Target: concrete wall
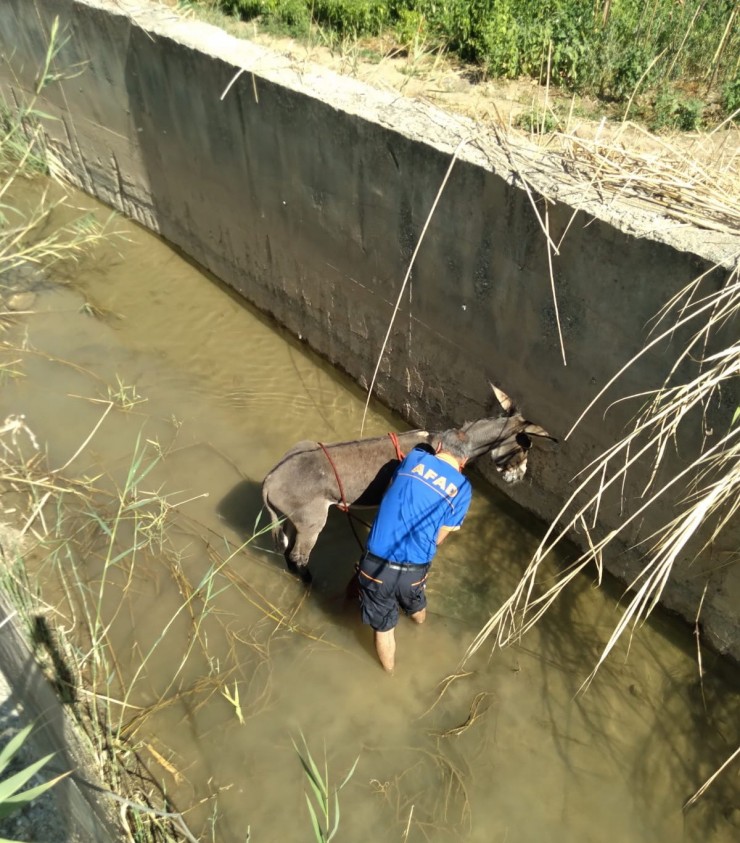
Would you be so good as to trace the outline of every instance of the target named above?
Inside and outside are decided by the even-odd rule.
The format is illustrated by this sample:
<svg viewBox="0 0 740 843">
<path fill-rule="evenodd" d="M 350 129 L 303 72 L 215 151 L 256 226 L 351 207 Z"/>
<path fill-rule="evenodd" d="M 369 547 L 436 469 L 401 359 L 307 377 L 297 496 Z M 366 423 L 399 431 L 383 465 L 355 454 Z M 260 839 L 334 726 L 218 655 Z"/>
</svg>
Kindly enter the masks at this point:
<svg viewBox="0 0 740 843">
<path fill-rule="evenodd" d="M 67 775 L 49 791 L 56 804 L 52 806 L 36 804 L 25 812 L 34 839 L 66 840 L 70 843 L 110 843 L 121 838 L 113 800 L 105 796 L 90 752 L 80 741 L 78 728 L 69 710 L 64 707 L 48 679 L 42 672 L 27 642 L 27 637 L 19 632 L 16 613 L 0 593 L 0 685 L 1 707 L 4 731 L 14 730 L 17 717 L 20 721 L 16 729 L 32 724 L 33 728 L 26 749 L 29 757 L 23 763 L 28 765 L 51 753 L 55 755 L 42 769 L 41 781 L 48 781 L 59 775 Z M 49 837 L 43 837 L 44 830 L 50 828 L 54 830 Z M 45 657 L 52 663 L 52 655 L 43 647 Z M 7 699 L 3 693 L 6 687 L 11 690 Z M 38 808 L 42 811 L 37 817 L 33 814 Z"/>
<path fill-rule="evenodd" d="M 45 126 L 74 183 L 161 234 L 364 385 L 370 381 L 410 259 L 452 161 L 451 172 L 425 236 L 382 361 L 375 394 L 414 424 L 459 423 L 490 411 L 489 379 L 509 392 L 528 417 L 562 438 L 598 389 L 646 343 L 646 323 L 684 284 L 706 272 L 702 290 L 717 289 L 727 278 L 738 251 L 738 238 L 679 226 L 649 213 L 606 203 L 544 155 L 529 164 L 481 126 L 317 68 L 295 67 L 286 59 L 206 25 L 177 19 L 170 10 L 119 0 L 0 0 L 2 65 L 0 83 L 8 96 L 28 99 L 44 55 L 54 15 L 68 38 L 56 59 L 57 68 L 84 67 L 80 76 L 44 89 L 39 107 L 59 118 Z M 528 481 L 508 491 L 517 502 L 548 521 L 556 515 L 576 473 L 618 437 L 636 405 L 617 405 L 605 417 L 603 401 L 556 454 L 532 452 Z M 716 648 L 740 657 L 736 596 L 740 593 L 740 570 L 736 563 L 712 574 L 701 617 Z M 706 578 L 740 543 L 736 532 L 689 569 L 683 559 L 665 593 L 665 604 L 693 620 Z M 681 335 L 670 345 L 654 348 L 609 391 L 609 400 L 660 386 Z M 549 232 L 556 243 L 568 229 L 553 268 L 568 365 L 561 358 L 543 223 L 547 195 Z M 625 509 L 604 508 L 602 528 L 607 530 L 639 506 L 637 480 L 627 486 Z M 739 397 L 726 394 L 724 407 L 712 408 L 710 424 L 717 433 L 727 429 Z M 613 571 L 628 581 L 639 567 L 635 556 L 627 554 L 610 562 Z M 650 535 L 656 521 L 645 521 L 628 538 Z M 668 500 L 657 518 L 674 513 Z"/>
</svg>

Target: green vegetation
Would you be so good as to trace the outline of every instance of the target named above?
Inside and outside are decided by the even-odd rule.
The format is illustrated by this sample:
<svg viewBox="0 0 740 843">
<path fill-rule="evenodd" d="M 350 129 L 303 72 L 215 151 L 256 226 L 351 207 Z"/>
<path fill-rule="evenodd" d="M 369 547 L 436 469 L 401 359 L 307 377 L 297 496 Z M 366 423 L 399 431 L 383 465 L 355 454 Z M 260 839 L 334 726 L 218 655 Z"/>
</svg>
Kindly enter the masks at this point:
<svg viewBox="0 0 740 843">
<path fill-rule="evenodd" d="M 84 257 L 112 231 L 89 215 L 73 217 L 69 223 L 58 225 L 56 211 L 69 206 L 67 193 L 61 186 L 55 199 L 48 190 L 29 205 L 12 201 L 21 182 L 41 175 L 54 177 L 63 171 L 46 145 L 42 122 L 52 118 L 37 111 L 36 100 L 44 87 L 61 76 L 51 69 L 66 37 L 55 21 L 34 95 L 28 103 L 0 103 L 0 293 L 14 292 L 16 280 L 23 272 L 37 273 Z M 3 525 L 13 539 L 7 547 L 0 577 L 0 588 L 9 597 L 27 629 L 29 642 L 50 647 L 45 619 L 48 610 L 27 574 L 27 530 L 37 541 L 28 554 L 38 560 L 48 554 L 47 564 L 57 563 L 68 571 L 74 556 L 74 543 L 64 531 L 81 505 L 91 520 L 88 529 L 110 530 L 107 563 L 112 567 L 121 557 L 111 558 L 116 539 L 115 528 L 129 510 L 120 511 L 112 533 L 100 511 L 93 511 L 91 501 L 97 490 L 79 480 L 68 483 L 42 463 L 38 441 L 21 416 L 8 416 L 0 429 L 0 492 L 18 491 L 27 523 L 22 531 Z M 118 794 L 139 795 L 122 781 L 131 776 L 135 752 L 121 739 L 101 698 L 94 696 L 90 708 L 73 707 L 77 719 L 91 729 L 88 735 L 111 790 L 110 796 L 126 806 L 122 821 L 129 826 L 129 838 L 139 843 L 189 838 L 181 816 L 152 809 L 142 793 L 142 805 Z M 105 661 L 100 607 L 89 609 L 90 594 L 102 598 L 105 582 L 94 593 L 73 567 L 70 575 L 81 586 L 80 603 L 84 618 L 91 622 L 87 641 L 94 651 L 83 654 L 62 637 L 59 652 L 55 647 L 50 679 L 67 705 L 76 705 L 76 677 L 85 676 L 89 688 L 101 672 L 114 673 L 113 667 Z M 0 820 L 29 804 L 67 774 L 25 789 L 27 782 L 52 758 L 49 754 L 0 781 Z M 127 409 L 142 400 L 134 390 L 118 381 L 116 388 L 109 387 L 110 402 L 103 419 L 115 405 Z M 0 777 L 25 744 L 33 727 L 25 727 L 0 752 Z M 16 366 L 29 348 L 14 347 L 4 340 L 0 346 L 10 362 L 0 362 L 0 376 L 17 377 L 20 373 Z M 156 526 L 154 518 L 147 519 L 149 499 L 139 497 L 136 503 L 138 518 L 152 534 Z M 142 472 L 140 454 L 136 452 L 124 496 Z M 43 525 L 39 532 L 30 526 L 38 517 Z M 129 768 L 120 760 L 128 757 Z"/>
<path fill-rule="evenodd" d="M 548 111 L 533 107 L 524 111 L 514 119 L 515 126 L 527 132 L 534 134 L 546 134 L 560 129 L 561 127 L 556 115 L 552 110 Z"/>
<path fill-rule="evenodd" d="M 218 7 L 228 14 L 297 36 L 306 36 L 316 27 L 331 34 L 324 39 L 332 44 L 332 35 L 360 39 L 389 34 L 401 49 L 409 49 L 422 38 L 429 50 L 449 53 L 474 66 L 487 77 L 509 79 L 528 77 L 574 92 L 598 97 L 604 104 L 620 105 L 634 100 L 630 114 L 646 121 L 654 128 L 694 129 L 737 117 L 740 106 L 740 14 L 735 0 L 686 0 L 677 3 L 664 0 L 428 0 L 199 0 L 189 0 L 187 6 Z"/>
<path fill-rule="evenodd" d="M 55 59 L 66 40 L 55 21 L 43 67 L 38 79 L 35 95 L 30 102 L 10 105 L 0 99 L 0 291 L 5 287 L 6 273 L 22 267 L 46 269 L 59 262 L 78 260 L 104 237 L 105 228 L 88 215 L 77 217 L 67 224 L 49 229 L 49 222 L 53 214 L 66 204 L 66 195 L 52 200 L 46 193 L 33 208 L 20 209 L 11 204 L 9 198 L 17 181 L 37 175 L 58 176 L 62 167 L 47 147 L 41 121 L 49 116 L 38 113 L 36 100 L 45 86 L 60 77 L 51 69 Z"/>
<path fill-rule="evenodd" d="M 359 761 L 359 755 L 340 785 L 333 790 L 333 799 L 330 790 L 327 761 L 325 756 L 323 774 L 319 769 L 310 752 L 304 735 L 300 734 L 303 745 L 303 751 L 301 751 L 294 739 L 293 743 L 314 796 L 314 801 L 306 794 L 306 800 L 316 843 L 327 843 L 334 838 L 338 830 L 340 818 L 339 793 L 344 787 L 353 775 Z"/>
<path fill-rule="evenodd" d="M 35 774 L 53 758 L 53 752 L 25 767 L 18 773 L 7 776 L 0 781 L 0 820 L 20 810 L 34 798 L 40 795 L 54 785 L 62 776 L 46 782 L 39 786 L 23 790 L 22 789 Z M 33 728 L 32 726 L 26 726 L 5 745 L 0 753 L 0 775 L 3 775 L 13 760 L 29 738 Z"/>
<path fill-rule="evenodd" d="M 66 480 L 62 472 L 85 451 L 86 441 L 66 465 L 52 471 L 40 456 L 37 439 L 19 416 L 0 428 L 0 491 L 18 490 L 19 517 L 29 529 L 21 532 L 0 574 L 0 588 L 10 598 L 39 652 L 47 652 L 45 668 L 51 681 L 80 724 L 88 749 L 108 790 L 108 796 L 122 806 L 119 815 L 129 839 L 138 843 L 167 843 L 182 839 L 196 843 L 180 812 L 172 810 L 167 797 L 145 776 L 140 754 L 153 749 L 137 735 L 149 716 L 166 707 L 181 694 L 215 691 L 223 685 L 216 667 L 189 692 L 179 686 L 184 667 L 206 642 L 200 628 L 212 617 L 214 597 L 230 583 L 216 583 L 216 574 L 228 565 L 233 555 L 215 558 L 198 582 L 189 583 L 167 541 L 167 527 L 174 504 L 168 497 L 141 487 L 165 455 L 155 442 L 137 443 L 121 487 L 106 490 L 103 478 Z M 171 563 L 184 597 L 148 640 L 136 639 L 142 655 L 132 676 L 123 677 L 112 638 L 140 569 L 154 570 L 155 561 Z M 166 683 L 159 697 L 147 707 L 133 702 L 152 678 L 149 670 L 165 639 L 170 641 L 187 616 L 192 620 L 193 632 L 179 660 L 171 664 L 172 675 L 157 674 Z M 56 608 L 42 602 L 38 584 L 55 582 L 64 598 Z M 32 799 L 43 791 L 35 788 L 13 797 L 11 804 Z M 0 784 L 0 798 L 11 787 L 20 788 L 25 782 L 15 778 Z M 109 402 L 88 441 L 116 406 Z M 74 617 L 74 635 L 56 625 Z M 29 768 L 29 777 L 49 759 L 45 758 Z M 159 756 L 160 763 L 171 770 L 168 760 Z"/>
<path fill-rule="evenodd" d="M 53 753 L 47 755 L 12 774 L 5 775 L 6 771 L 30 737 L 33 728 L 32 724 L 21 730 L 5 745 L 0 753 L 0 776 L 6 775 L 0 781 L 0 821 L 21 810 L 34 800 L 42 795 L 68 774 L 64 773 L 38 785 L 23 789 L 33 776 L 41 770 L 53 757 Z M 13 843 L 13 841 L 4 841 L 4 843 Z"/>
</svg>

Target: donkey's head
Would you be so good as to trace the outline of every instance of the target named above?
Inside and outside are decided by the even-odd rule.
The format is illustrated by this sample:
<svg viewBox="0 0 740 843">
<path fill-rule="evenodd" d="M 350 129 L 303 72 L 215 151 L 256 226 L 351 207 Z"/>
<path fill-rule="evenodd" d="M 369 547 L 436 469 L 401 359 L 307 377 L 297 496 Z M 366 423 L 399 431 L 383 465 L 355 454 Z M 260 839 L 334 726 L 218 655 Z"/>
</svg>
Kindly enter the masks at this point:
<svg viewBox="0 0 740 843">
<path fill-rule="evenodd" d="M 511 483 L 521 480 L 526 473 L 528 452 L 533 442 L 558 442 L 544 428 L 528 421 L 516 410 L 511 399 L 501 390 L 490 384 L 503 414 L 496 418 L 483 419 L 465 424 L 462 429 L 467 435 L 473 447 L 471 460 L 488 452 L 504 482 Z"/>
</svg>

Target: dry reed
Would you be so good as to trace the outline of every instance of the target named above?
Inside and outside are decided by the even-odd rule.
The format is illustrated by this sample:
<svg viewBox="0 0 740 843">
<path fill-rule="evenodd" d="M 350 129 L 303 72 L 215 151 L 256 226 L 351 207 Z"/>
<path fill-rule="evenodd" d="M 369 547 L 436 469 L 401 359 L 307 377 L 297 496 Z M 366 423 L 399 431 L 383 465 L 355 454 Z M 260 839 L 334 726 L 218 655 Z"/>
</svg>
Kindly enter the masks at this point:
<svg viewBox="0 0 740 843">
<path fill-rule="evenodd" d="M 685 425 L 693 425 L 697 412 L 701 418 L 727 382 L 740 374 L 740 346 L 736 343 L 713 353 L 704 352 L 709 335 L 737 316 L 740 309 L 740 278 L 736 271 L 717 292 L 703 296 L 698 294 L 698 278 L 671 301 L 659 318 L 675 317 L 640 353 L 668 339 L 680 326 L 693 329 L 690 339 L 670 369 L 664 385 L 651 394 L 628 434 L 581 471 L 576 487 L 552 523 L 513 594 L 483 628 L 466 653 L 467 659 L 493 634 L 500 646 L 519 638 L 535 625 L 567 585 L 593 562 L 601 572 L 602 557 L 612 542 L 626 534 L 652 506 L 669 494 L 677 497 L 678 514 L 642 540 L 650 552 L 640 573 L 628 588 L 634 593 L 593 671 L 602 663 L 624 630 L 647 616 L 656 605 L 679 556 L 703 527 L 714 519 L 714 525 L 697 552 L 708 546 L 733 517 L 740 506 L 740 425 L 732 425 L 710 445 L 705 441 L 689 465 L 658 481 L 668 451 Z M 630 472 L 650 464 L 640 505 L 617 525 L 599 538 L 592 536 L 606 492 L 619 493 Z M 568 568 L 556 574 L 550 587 L 538 587 L 541 565 L 560 542 L 579 528 L 587 538 L 587 548 Z M 698 361 L 696 375 L 676 385 L 670 382 L 682 362 Z M 588 411 L 620 375 L 620 371 L 600 392 L 576 422 L 568 437 Z"/>
</svg>

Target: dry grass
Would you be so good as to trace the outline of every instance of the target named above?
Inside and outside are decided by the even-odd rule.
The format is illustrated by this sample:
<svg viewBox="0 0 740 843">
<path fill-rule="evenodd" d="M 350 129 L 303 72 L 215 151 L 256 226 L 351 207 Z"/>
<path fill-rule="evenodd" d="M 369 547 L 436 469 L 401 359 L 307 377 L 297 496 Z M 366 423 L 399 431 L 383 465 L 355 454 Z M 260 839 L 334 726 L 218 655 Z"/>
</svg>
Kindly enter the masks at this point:
<svg viewBox="0 0 740 843">
<path fill-rule="evenodd" d="M 152 748 L 152 729 L 159 715 L 176 705 L 184 705 L 192 715 L 215 699 L 227 700 L 239 724 L 269 708 L 272 697 L 271 649 L 284 637 L 298 634 L 321 644 L 323 639 L 300 626 L 296 617 L 306 596 L 305 590 L 272 600 L 231 569 L 232 560 L 243 555 L 244 546 L 228 547 L 220 554 L 210 547 L 204 570 L 193 580 L 169 541 L 170 532 L 187 533 L 189 522 L 178 513 L 182 502 L 160 491 L 146 491 L 145 484 L 166 450 L 144 441 L 138 442 L 122 483 L 105 483 L 102 474 L 93 481 L 69 481 L 60 470 L 49 469 L 35 436 L 22 417 L 9 417 L 0 429 L 0 495 L 12 495 L 21 529 L 14 531 L 3 547 L 16 549 L 13 561 L 3 572 L 2 585 L 30 621 L 39 614 L 53 621 L 61 651 L 50 676 L 87 726 L 90 745 L 112 797 L 122 805 L 122 820 L 136 840 L 195 839 L 180 815 L 146 773 L 139 758 L 144 751 L 181 783 L 183 778 L 164 747 Z M 167 570 L 179 599 L 174 609 L 148 628 L 135 620 L 134 606 L 150 573 Z M 256 608 L 260 619 L 247 629 L 219 607 L 219 595 L 234 588 Z M 118 632 L 121 627 L 138 631 L 133 641 L 133 666 L 119 662 Z M 40 581 L 59 587 L 58 606 L 44 604 L 32 583 Z M 168 674 L 162 673 L 160 651 L 165 649 Z M 84 445 L 109 415 L 110 405 Z M 215 641 L 225 642 L 217 657 L 214 653 Z"/>
<path fill-rule="evenodd" d="M 639 397 L 645 402 L 629 433 L 581 471 L 577 485 L 548 530 L 515 591 L 479 633 L 466 654 L 469 658 L 492 634 L 500 646 L 519 638 L 535 625 L 567 585 L 593 562 L 601 575 L 603 557 L 615 540 L 626 535 L 645 513 L 668 495 L 677 500 L 676 515 L 640 543 L 647 546 L 646 562 L 639 575 L 628 587 L 633 595 L 594 669 L 594 673 L 625 630 L 648 616 L 658 602 L 677 560 L 702 530 L 712 525 L 695 554 L 703 551 L 731 521 L 740 506 L 740 425 L 734 424 L 711 440 L 705 436 L 700 450 L 684 469 L 666 475 L 661 471 L 666 457 L 685 426 L 693 428 L 719 398 L 722 388 L 740 374 L 740 344 L 736 342 L 711 354 L 705 351 L 714 333 L 740 315 L 740 276 L 736 270 L 720 290 L 704 296 L 699 277 L 666 305 L 658 324 L 664 326 L 643 349 L 642 355 L 683 327 L 692 329 L 691 338 L 670 368 L 664 385 L 651 394 Z M 603 501 L 608 492 L 619 495 L 628 474 L 649 465 L 640 504 L 615 527 L 597 538 L 594 533 Z M 558 544 L 579 529 L 587 539 L 587 549 L 546 588 L 540 584 L 541 566 Z M 628 367 L 637 361 L 639 354 L 600 391 L 569 432 L 570 437 L 586 414 Z M 695 371 L 693 377 L 675 383 L 681 364 L 689 364 Z"/>
<path fill-rule="evenodd" d="M 538 169 L 543 151 L 553 158 L 552 163 L 562 170 L 566 181 L 573 181 L 609 206 L 630 207 L 690 226 L 735 235 L 740 227 L 740 130 L 730 122 L 708 133 L 685 136 L 658 136 L 633 123 L 626 121 L 615 126 L 602 125 L 594 131 L 581 130 L 554 132 L 530 148 L 517 144 L 517 155 L 521 157 L 520 170 Z"/>
<path fill-rule="evenodd" d="M 384 781 L 372 779 L 369 783 L 376 795 L 380 796 L 394 814 L 399 825 L 405 827 L 406 836 L 413 820 L 413 828 L 426 839 L 437 839 L 441 835 L 453 835 L 465 839 L 472 829 L 472 811 L 469 789 L 472 775 L 463 760 L 455 758 L 452 749 L 447 745 L 447 752 L 437 748 L 410 747 L 397 747 L 392 750 L 374 747 L 364 749 L 369 753 L 385 755 L 386 751 L 402 750 L 416 760 L 391 779 Z M 436 777 L 436 786 L 431 789 L 429 785 L 430 776 Z M 384 761 L 375 766 L 386 766 Z"/>
<path fill-rule="evenodd" d="M 575 488 L 551 524 L 514 591 L 478 633 L 463 657 L 462 666 L 491 638 L 494 646 L 503 647 L 519 640 L 538 623 L 571 582 L 593 565 L 600 584 L 605 558 L 624 547 L 642 556 L 642 567 L 627 588 L 623 612 L 581 689 L 587 688 L 605 660 L 625 634 L 628 638 L 658 605 L 678 563 L 701 557 L 733 522 L 740 507 L 740 406 L 724 430 L 711 430 L 708 413 L 720 406 L 724 391 L 730 392 L 740 376 L 740 342 L 732 328 L 740 317 L 740 269 L 733 270 L 720 288 L 705 292 L 701 275 L 673 298 L 658 315 L 652 337 L 643 350 L 610 380 L 581 414 L 566 437 L 570 437 L 586 415 L 630 366 L 655 346 L 687 331 L 690 337 L 672 362 L 663 384 L 653 392 L 633 397 L 643 403 L 628 432 L 579 473 Z M 623 511 L 612 528 L 600 527 L 601 509 L 623 499 L 625 484 L 633 475 L 641 479 L 642 492 L 632 508 Z M 583 536 L 585 548 L 566 569 L 554 569 L 549 563 L 554 550 L 576 532 Z M 669 464 L 668 456 L 679 447 L 684 430 L 695 431 L 701 429 L 700 443 L 683 465 Z M 642 519 L 663 505 L 665 498 L 672 504 L 671 516 L 652 520 L 659 525 L 650 536 L 639 536 Z M 689 808 L 738 756 L 738 748 L 683 807 Z M 696 628 L 699 679 L 703 676 L 699 624 L 706 585 L 697 609 Z M 740 556 L 735 550 L 727 564 L 738 564 Z M 726 342 L 716 340 L 721 331 Z"/>
</svg>

